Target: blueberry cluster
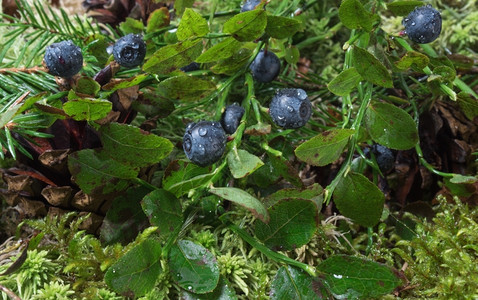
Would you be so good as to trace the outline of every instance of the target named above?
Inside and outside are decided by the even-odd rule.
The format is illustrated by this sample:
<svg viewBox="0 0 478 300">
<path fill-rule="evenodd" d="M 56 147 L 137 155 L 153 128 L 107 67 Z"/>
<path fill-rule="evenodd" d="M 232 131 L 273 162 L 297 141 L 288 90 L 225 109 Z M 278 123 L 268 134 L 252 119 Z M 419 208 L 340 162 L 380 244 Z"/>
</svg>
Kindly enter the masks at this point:
<svg viewBox="0 0 478 300">
<path fill-rule="evenodd" d="M 273 52 L 261 50 L 256 57 L 249 67 L 252 74 L 255 80 L 264 83 L 270 82 L 274 80 L 278 75 L 280 71 L 281 64 L 279 58 Z"/>
<path fill-rule="evenodd" d="M 405 32 L 412 41 L 420 44 L 424 44 L 432 42 L 437 39 L 440 34 L 442 26 L 442 21 L 440 13 L 435 9 L 428 5 L 415 8 L 402 22 L 405 28 Z"/>
<path fill-rule="evenodd" d="M 120 65 L 124 67 L 131 68 L 138 66 L 142 63 L 146 54 L 146 45 L 141 35 L 137 34 L 129 34 L 124 36 L 117 40 L 113 47 L 113 55 L 115 59 Z"/>
<path fill-rule="evenodd" d="M 308 121 L 311 115 L 312 107 L 306 92 L 301 89 L 287 88 L 277 91 L 271 102 L 269 108 L 270 115 L 274 123 L 285 129 L 295 129 L 304 126 Z"/>
<path fill-rule="evenodd" d="M 46 49 L 44 57 L 44 62 L 47 68 L 49 73 L 53 75 L 65 78 L 71 78 L 81 70 L 83 63 L 83 58 L 82 53 L 80 48 L 74 44 L 71 40 L 50 44 Z"/>
</svg>

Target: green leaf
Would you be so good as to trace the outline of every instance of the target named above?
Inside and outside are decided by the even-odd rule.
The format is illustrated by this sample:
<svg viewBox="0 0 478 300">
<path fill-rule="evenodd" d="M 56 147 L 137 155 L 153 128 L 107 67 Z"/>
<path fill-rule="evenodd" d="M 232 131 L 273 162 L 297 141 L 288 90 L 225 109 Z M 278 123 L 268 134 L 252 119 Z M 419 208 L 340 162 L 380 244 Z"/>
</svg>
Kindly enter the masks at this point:
<svg viewBox="0 0 478 300">
<path fill-rule="evenodd" d="M 210 48 L 200 55 L 196 60 L 196 62 L 201 63 L 207 63 L 217 61 L 231 57 L 241 46 L 243 43 L 238 41 L 231 37 L 229 37 L 215 45 Z"/>
<path fill-rule="evenodd" d="M 282 39 L 290 37 L 294 35 L 298 31 L 302 29 L 302 24 L 300 20 L 293 18 L 284 17 L 280 16 L 276 16 L 269 15 L 267 18 L 267 24 L 265 30 L 268 35 L 273 38 Z"/>
<path fill-rule="evenodd" d="M 178 16 L 180 17 L 184 12 L 186 8 L 190 8 L 193 6 L 194 2 L 194 0 L 178 0 L 174 1 L 174 8 L 177 15 Z"/>
<path fill-rule="evenodd" d="M 202 39 L 194 39 L 179 42 L 175 44 L 165 46 L 156 51 L 145 63 L 143 66 L 143 70 L 148 73 L 161 74 L 166 74 L 192 63 L 201 53 L 203 48 Z"/>
<path fill-rule="evenodd" d="M 181 299 L 184 300 L 236 300 L 237 296 L 234 290 L 228 282 L 221 276 L 218 284 L 214 291 L 204 294 L 196 294 L 183 290 L 181 292 Z"/>
<path fill-rule="evenodd" d="M 329 299 L 328 294 L 323 285 L 316 279 L 312 277 L 304 271 L 289 265 L 280 267 L 273 279 L 271 285 L 270 300 L 277 300 L 298 299 L 305 300 Z"/>
<path fill-rule="evenodd" d="M 141 129 L 127 124 L 112 123 L 103 126 L 99 129 L 100 135 L 103 145 L 103 149 L 104 153 L 122 163 L 131 165 L 135 167 L 141 167 L 160 162 L 164 158 L 172 151 L 173 147 L 172 143 L 168 140 L 162 137 L 142 131 Z"/>
<path fill-rule="evenodd" d="M 211 71 L 217 74 L 222 74 L 231 75 L 243 68 L 248 61 L 251 56 L 253 52 L 249 49 L 245 48 L 240 48 L 234 55 L 224 60 L 222 60 L 211 68 Z"/>
<path fill-rule="evenodd" d="M 78 98 L 78 99 L 66 101 L 63 105 L 63 110 L 72 118 L 77 121 L 81 121 L 83 120 L 88 121 L 92 121 L 101 119 L 107 116 L 112 109 L 112 103 L 107 100 L 96 99 L 90 98 Z"/>
<path fill-rule="evenodd" d="M 259 240 L 263 242 L 269 248 L 280 251 L 286 251 L 295 249 L 309 242 L 317 229 L 318 221 L 318 208 L 315 202 L 304 199 L 284 199 L 275 204 L 268 209 L 270 220 L 268 224 L 258 221 L 255 222 L 255 234 Z"/>
<path fill-rule="evenodd" d="M 182 17 L 177 30 L 177 36 L 179 40 L 185 40 L 191 37 L 201 37 L 209 33 L 209 28 L 207 20 L 200 15 L 200 14 L 187 7 Z"/>
<path fill-rule="evenodd" d="M 285 50 L 284 58 L 288 64 L 297 64 L 300 58 L 300 54 L 299 50 L 296 46 L 290 45 Z"/>
<path fill-rule="evenodd" d="M 120 28 L 121 30 L 125 35 L 131 33 L 137 34 L 142 33 L 143 29 L 144 31 L 144 26 L 142 21 L 141 20 L 137 20 L 133 18 L 127 17 L 124 22 L 120 23 Z"/>
<path fill-rule="evenodd" d="M 171 99 L 179 100 L 187 102 L 187 101 L 198 100 L 208 95 L 213 92 L 216 88 L 216 84 L 210 81 L 201 79 L 191 76 L 182 75 L 178 76 L 171 77 L 159 83 L 158 90 L 160 95 L 166 98 Z"/>
<path fill-rule="evenodd" d="M 351 93 L 352 91 L 358 84 L 362 79 L 361 75 L 357 71 L 355 68 L 352 67 L 343 71 L 327 85 L 329 90 L 336 95 L 341 96 L 345 96 Z"/>
<path fill-rule="evenodd" d="M 224 23 L 223 32 L 231 34 L 233 37 L 239 41 L 252 41 L 257 39 L 263 35 L 267 24 L 267 15 L 265 10 L 260 9 L 258 10 L 253 10 L 237 14 L 233 17 Z"/>
<path fill-rule="evenodd" d="M 166 26 L 169 25 L 170 21 L 170 17 L 168 9 L 166 7 L 162 7 L 160 8 L 155 10 L 149 15 L 147 23 L 146 32 L 149 33 L 156 31 L 161 28 Z"/>
<path fill-rule="evenodd" d="M 237 178 L 242 178 L 249 175 L 263 165 L 263 163 L 257 156 L 253 155 L 246 151 L 240 149 L 236 151 L 233 149 L 228 153 L 227 158 L 229 168 L 234 178 L 239 179 Z"/>
<path fill-rule="evenodd" d="M 183 221 L 183 217 L 181 203 L 172 193 L 162 189 L 157 189 L 145 196 L 141 202 L 141 205 L 145 214 L 149 218 L 151 225 L 158 227 L 159 234 L 162 239 L 167 239 L 171 233 L 175 231 L 177 228 L 182 226 Z"/>
<path fill-rule="evenodd" d="M 107 285 L 114 291 L 127 297 L 134 298 L 142 296 L 153 289 L 157 279 L 161 271 L 160 261 L 161 253 L 161 246 L 159 241 L 150 238 L 144 241 L 130 250 L 113 265 L 107 271 L 104 278 Z"/>
<path fill-rule="evenodd" d="M 139 75 L 131 77 L 127 79 L 125 79 L 113 80 L 103 86 L 103 90 L 106 90 L 110 92 L 113 92 L 120 89 L 123 89 L 139 85 L 142 82 L 148 78 L 148 74 L 139 74 Z"/>
<path fill-rule="evenodd" d="M 473 119 L 478 116 L 478 99 L 473 98 L 472 96 L 467 93 L 463 92 L 460 92 L 457 96 L 457 101 L 461 109 L 467 118 L 471 120 L 475 120 Z"/>
<path fill-rule="evenodd" d="M 303 183 L 300 177 L 299 176 L 297 171 L 291 164 L 288 160 L 281 156 L 277 156 L 270 154 L 269 153 L 269 158 L 272 165 L 275 171 L 280 174 L 283 178 L 290 182 L 293 185 L 297 187 L 303 187 Z"/>
<path fill-rule="evenodd" d="M 348 175 L 340 180 L 333 193 L 334 201 L 340 213 L 346 217 L 350 218 L 357 224 L 367 227 L 371 227 L 375 225 L 379 222 L 382 212 L 385 198 L 383 193 L 371 182 L 364 176 L 360 174 L 349 171 Z"/>
<path fill-rule="evenodd" d="M 406 150 L 414 147 L 418 141 L 418 132 L 416 124 L 410 115 L 403 110 L 393 105 L 387 103 L 377 102 L 370 105 L 366 111 L 364 119 L 365 126 L 374 141 L 389 148 L 399 150 Z"/>
<path fill-rule="evenodd" d="M 202 246 L 187 240 L 179 240 L 177 244 L 173 246 L 170 250 L 168 258 L 170 271 L 174 280 L 178 283 L 179 286 L 188 291 L 199 294 L 203 294 L 211 292 L 218 286 L 220 272 L 216 259 L 211 252 Z"/>
<path fill-rule="evenodd" d="M 354 45 L 352 57 L 353 65 L 361 76 L 364 79 L 374 84 L 384 87 L 388 88 L 392 88 L 393 84 L 391 76 L 389 72 L 385 66 L 374 56 L 366 50 Z"/>
<path fill-rule="evenodd" d="M 129 185 L 129 179 L 133 179 L 137 177 L 138 171 L 128 166 L 122 164 L 92 149 L 84 149 L 70 154 L 68 158 L 68 167 L 72 176 L 72 180 L 87 194 L 107 194 L 113 192 L 118 192 L 126 189 Z"/>
<path fill-rule="evenodd" d="M 406 16 L 418 6 L 423 6 L 423 1 L 413 0 L 406 0 L 402 1 L 395 1 L 391 3 L 387 4 L 387 8 L 394 14 L 398 16 Z"/>
<path fill-rule="evenodd" d="M 165 171 L 164 177 L 162 183 L 164 189 L 174 194 L 178 197 L 188 193 L 191 190 L 195 190 L 208 182 L 216 173 L 210 173 L 210 169 L 206 167 L 202 168 L 194 164 L 183 161 L 172 161 L 169 165 Z"/>
<path fill-rule="evenodd" d="M 237 188 L 210 188 L 209 192 L 227 200 L 233 202 L 242 206 L 251 212 L 256 218 L 260 219 L 263 223 L 268 223 L 270 218 L 267 210 L 263 204 L 258 200 L 254 197 L 242 190 Z"/>
<path fill-rule="evenodd" d="M 101 87 L 99 83 L 93 79 L 89 77 L 81 77 L 77 82 L 76 84 L 75 91 L 79 93 L 94 96 L 100 91 Z"/>
<path fill-rule="evenodd" d="M 133 241 L 148 222 L 148 221 L 141 207 L 140 202 L 141 200 L 150 190 L 144 187 L 139 187 L 135 188 L 129 188 L 126 193 L 114 199 L 106 215 L 100 228 L 100 235 L 103 242 L 109 245 L 116 243 L 121 243 L 124 245 Z"/>
<path fill-rule="evenodd" d="M 334 296 L 340 299 L 365 299 L 376 298 L 382 295 L 388 294 L 401 284 L 400 280 L 390 268 L 384 265 L 371 261 L 352 256 L 340 255 L 336 255 L 327 259 L 318 265 L 318 269 L 325 274 L 324 282 Z"/>
<path fill-rule="evenodd" d="M 371 31 L 373 27 L 373 22 L 372 14 L 366 10 L 362 4 L 359 0 L 343 0 L 340 6 L 339 11 L 339 17 L 341 21 L 344 25 L 350 29 L 358 29 L 362 28 L 367 31 Z"/>
<path fill-rule="evenodd" d="M 430 61 L 428 57 L 425 55 L 421 53 L 414 51 L 408 51 L 399 61 L 395 62 L 396 67 L 402 70 L 405 70 L 409 68 L 413 65 L 414 65 L 420 70 L 426 67 Z"/>
<path fill-rule="evenodd" d="M 316 183 L 306 189 L 294 189 L 292 188 L 282 189 L 270 195 L 266 199 L 266 205 L 269 207 L 273 205 L 279 201 L 285 199 L 305 199 L 313 201 L 317 206 L 319 210 L 322 205 L 323 199 L 323 195 L 324 189 L 318 184 Z"/>
<path fill-rule="evenodd" d="M 355 131 L 351 129 L 335 129 L 323 132 L 298 146 L 295 151 L 297 158 L 309 164 L 316 166 L 324 166 L 337 160 L 341 155 L 344 148 L 347 144 L 350 137 Z"/>
</svg>

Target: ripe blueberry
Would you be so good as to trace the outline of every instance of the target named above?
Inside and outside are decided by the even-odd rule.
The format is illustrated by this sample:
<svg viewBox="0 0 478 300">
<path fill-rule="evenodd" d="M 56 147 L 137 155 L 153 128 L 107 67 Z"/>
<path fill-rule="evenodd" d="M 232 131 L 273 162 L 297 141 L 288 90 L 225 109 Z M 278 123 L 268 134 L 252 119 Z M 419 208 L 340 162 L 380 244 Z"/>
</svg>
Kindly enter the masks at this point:
<svg viewBox="0 0 478 300">
<path fill-rule="evenodd" d="M 442 25 L 442 21 L 440 13 L 435 9 L 428 5 L 415 8 L 402 22 L 405 28 L 405 32 L 412 41 L 420 44 L 424 44 L 432 42 L 437 39 L 441 31 Z"/>
<path fill-rule="evenodd" d="M 241 12 L 251 11 L 251 10 L 255 9 L 255 8 L 259 3 L 260 5 L 261 0 L 248 0 L 242 5 L 241 10 Z"/>
<path fill-rule="evenodd" d="M 279 59 L 273 52 L 261 50 L 256 57 L 249 67 L 253 76 L 255 80 L 265 83 L 270 82 L 275 79 L 278 75 L 280 71 L 281 64 Z"/>
<path fill-rule="evenodd" d="M 184 72 L 188 72 L 195 71 L 200 69 L 200 65 L 198 63 L 194 62 L 191 63 L 179 69 Z"/>
<path fill-rule="evenodd" d="M 287 88 L 285 89 L 279 90 L 273 98 L 270 104 L 270 115 L 275 124 L 285 129 L 292 129 L 304 126 L 310 118 L 312 107 L 305 91 L 301 89 Z"/>
<path fill-rule="evenodd" d="M 186 127 L 186 131 L 183 138 L 183 148 L 186 155 L 192 162 L 202 167 L 212 164 L 219 160 L 222 156 L 225 150 L 226 144 L 226 135 L 220 123 L 208 121 L 201 121 L 197 123 L 191 123 Z"/>
<path fill-rule="evenodd" d="M 45 64 L 50 74 L 66 78 L 70 78 L 81 70 L 83 63 L 83 58 L 82 53 L 80 48 L 74 44 L 71 40 L 69 40 L 56 43 L 49 45 L 46 49 L 44 59 Z"/>
<path fill-rule="evenodd" d="M 382 173 L 385 174 L 392 170 L 393 166 L 394 166 L 395 158 L 393 152 L 388 148 L 382 145 L 376 144 L 375 144 L 369 149 L 370 148 L 365 148 L 364 150 L 364 154 L 368 157 L 370 157 L 370 150 L 373 154 L 378 165 Z"/>
<path fill-rule="evenodd" d="M 233 134 L 236 130 L 239 125 L 241 119 L 245 112 L 244 108 L 240 106 L 236 103 L 233 104 L 228 106 L 227 106 L 221 117 L 220 121 L 223 128 L 225 132 L 229 134 Z"/>
<path fill-rule="evenodd" d="M 145 43 L 142 38 L 140 34 L 129 34 L 124 36 L 117 40 L 113 47 L 113 55 L 115 59 L 120 65 L 124 67 L 131 68 L 138 66 L 143 62 L 146 52 L 146 47 Z"/>
</svg>

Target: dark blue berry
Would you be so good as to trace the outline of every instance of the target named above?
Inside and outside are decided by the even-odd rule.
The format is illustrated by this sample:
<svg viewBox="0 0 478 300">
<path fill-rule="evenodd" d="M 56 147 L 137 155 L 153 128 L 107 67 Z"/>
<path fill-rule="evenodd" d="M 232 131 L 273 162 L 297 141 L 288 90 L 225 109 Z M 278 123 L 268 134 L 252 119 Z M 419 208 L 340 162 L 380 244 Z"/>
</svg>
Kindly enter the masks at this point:
<svg viewBox="0 0 478 300">
<path fill-rule="evenodd" d="M 428 5 L 415 8 L 402 22 L 405 28 L 405 32 L 412 41 L 420 44 L 424 44 L 432 42 L 437 39 L 441 31 L 442 25 L 442 21 L 440 13 L 429 5 Z"/>
<path fill-rule="evenodd" d="M 261 0 L 248 0 L 242 5 L 241 10 L 241 12 L 251 11 L 251 10 L 255 9 L 255 8 L 259 3 L 260 5 Z"/>
<path fill-rule="evenodd" d="M 236 103 L 233 104 L 226 107 L 221 117 L 221 124 L 225 132 L 229 134 L 233 134 L 236 131 L 241 119 L 245 112 L 244 108 L 240 106 Z"/>
<path fill-rule="evenodd" d="M 393 152 L 388 148 L 382 145 L 377 144 L 373 144 L 371 148 L 371 152 L 372 152 L 379 167 L 380 171 L 384 174 L 385 174 L 391 171 L 394 166 L 395 160 L 395 158 Z M 365 148 L 363 153 L 367 156 L 366 157 L 370 158 L 370 152 L 369 148 Z"/>
<path fill-rule="evenodd" d="M 200 69 L 200 65 L 198 63 L 194 62 L 191 63 L 179 69 L 184 72 L 188 72 L 195 71 Z"/>
<path fill-rule="evenodd" d="M 191 123 L 186 127 L 186 131 L 183 138 L 183 148 L 186 155 L 192 162 L 202 167 L 204 167 L 214 163 L 221 158 L 225 150 L 227 138 L 223 128 L 218 122 L 205 121 L 201 121 L 197 123 Z"/>
<path fill-rule="evenodd" d="M 48 69 L 49 73 L 53 75 L 58 76 L 65 78 L 71 78 L 81 70 L 83 63 L 83 58 L 82 54 L 81 49 L 77 46 L 70 40 L 57 43 L 53 43 L 46 48 L 44 59 L 45 64 Z"/>
<path fill-rule="evenodd" d="M 270 115 L 275 124 L 285 129 L 293 129 L 301 127 L 305 125 L 311 116 L 312 107 L 305 91 L 301 89 L 286 88 L 288 89 L 279 90 L 273 98 L 270 104 Z"/>
<path fill-rule="evenodd" d="M 281 64 L 279 59 L 273 52 L 261 50 L 256 57 L 249 67 L 252 74 L 255 80 L 265 83 L 273 81 L 278 75 L 280 71 Z"/>
<path fill-rule="evenodd" d="M 113 48 L 113 55 L 115 59 L 120 65 L 124 67 L 131 68 L 138 66 L 143 62 L 146 52 L 146 46 L 143 40 L 141 35 L 137 34 L 129 34 L 119 39 L 114 45 Z"/>
</svg>

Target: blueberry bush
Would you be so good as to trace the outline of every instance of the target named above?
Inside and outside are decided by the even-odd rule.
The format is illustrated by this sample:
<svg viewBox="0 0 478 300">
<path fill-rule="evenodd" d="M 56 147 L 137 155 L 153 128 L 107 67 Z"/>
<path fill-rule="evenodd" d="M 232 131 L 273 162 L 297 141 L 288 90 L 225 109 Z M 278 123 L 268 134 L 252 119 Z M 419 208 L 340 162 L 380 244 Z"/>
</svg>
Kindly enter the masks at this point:
<svg viewBox="0 0 478 300">
<path fill-rule="evenodd" d="M 473 156 L 478 146 L 478 94 L 476 40 L 463 41 L 448 39 L 473 21 L 468 3 L 411 0 L 273 1 L 137 1 L 134 8 L 120 1 L 114 6 L 87 3 L 89 16 L 71 16 L 59 9 L 19 0 L 13 10 L 5 11 L 0 27 L 0 131 L 2 187 L 0 286 L 2 298 L 63 299 L 362 299 L 386 297 L 475 297 L 476 268 L 476 221 L 477 162 Z M 458 271 L 466 266 L 469 277 Z"/>
</svg>

